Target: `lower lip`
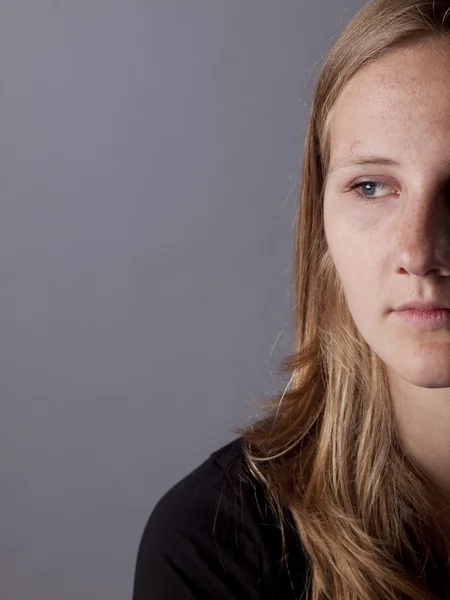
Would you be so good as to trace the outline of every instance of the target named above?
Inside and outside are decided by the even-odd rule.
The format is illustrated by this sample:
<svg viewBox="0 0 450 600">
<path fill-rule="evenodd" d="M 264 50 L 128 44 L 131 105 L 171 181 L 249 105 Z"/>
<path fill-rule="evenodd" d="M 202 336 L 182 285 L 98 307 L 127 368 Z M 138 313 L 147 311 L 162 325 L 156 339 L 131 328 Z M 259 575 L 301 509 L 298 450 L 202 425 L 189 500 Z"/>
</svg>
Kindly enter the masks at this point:
<svg viewBox="0 0 450 600">
<path fill-rule="evenodd" d="M 450 327 L 450 309 L 427 310 L 407 309 L 408 310 L 395 311 L 398 316 L 409 324 L 420 329 L 435 329 L 443 327 Z"/>
</svg>

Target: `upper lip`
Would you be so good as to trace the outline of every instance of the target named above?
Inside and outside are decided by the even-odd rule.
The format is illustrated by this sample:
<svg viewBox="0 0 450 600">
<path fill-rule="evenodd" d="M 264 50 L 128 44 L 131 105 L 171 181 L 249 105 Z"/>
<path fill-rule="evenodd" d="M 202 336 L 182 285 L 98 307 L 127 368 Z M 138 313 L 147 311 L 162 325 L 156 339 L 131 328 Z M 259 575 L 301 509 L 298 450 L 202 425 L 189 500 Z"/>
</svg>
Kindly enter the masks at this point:
<svg viewBox="0 0 450 600">
<path fill-rule="evenodd" d="M 431 301 L 427 302 L 421 301 L 414 301 L 401 305 L 394 309 L 396 311 L 400 311 L 410 309 L 427 310 L 450 309 L 450 303 L 447 301 Z"/>
</svg>

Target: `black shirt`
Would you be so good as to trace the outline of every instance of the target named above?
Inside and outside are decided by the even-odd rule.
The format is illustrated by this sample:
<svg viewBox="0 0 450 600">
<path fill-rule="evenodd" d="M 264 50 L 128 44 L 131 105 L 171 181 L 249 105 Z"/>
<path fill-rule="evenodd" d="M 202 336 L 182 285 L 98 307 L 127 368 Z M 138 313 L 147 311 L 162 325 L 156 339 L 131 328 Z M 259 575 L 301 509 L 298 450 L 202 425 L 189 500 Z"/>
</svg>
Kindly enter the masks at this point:
<svg viewBox="0 0 450 600">
<path fill-rule="evenodd" d="M 199 466 L 165 493 L 153 510 L 143 533 L 139 548 L 135 572 L 133 600 L 306 600 L 309 596 L 306 580 L 307 559 L 293 530 L 286 528 L 288 561 L 282 561 L 281 534 L 265 497 L 262 484 L 252 477 L 244 462 L 242 451 L 242 438 L 237 438 L 214 452 Z"/>
</svg>

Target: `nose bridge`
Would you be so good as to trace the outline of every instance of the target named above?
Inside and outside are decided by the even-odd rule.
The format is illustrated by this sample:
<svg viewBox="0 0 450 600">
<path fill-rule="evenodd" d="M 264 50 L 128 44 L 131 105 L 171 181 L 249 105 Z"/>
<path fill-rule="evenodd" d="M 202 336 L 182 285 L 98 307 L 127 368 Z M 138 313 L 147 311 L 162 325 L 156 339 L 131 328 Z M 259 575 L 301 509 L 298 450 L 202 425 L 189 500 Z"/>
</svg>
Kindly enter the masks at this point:
<svg viewBox="0 0 450 600">
<path fill-rule="evenodd" d="M 399 234 L 404 242 L 413 243 L 418 240 L 422 241 L 426 241 L 430 239 L 437 224 L 436 206 L 430 199 L 425 197 L 423 193 L 413 198 L 411 198 L 409 202 L 405 202 L 399 212 L 399 219 L 397 220 L 396 227 Z"/>
<path fill-rule="evenodd" d="M 394 224 L 394 235 L 397 242 L 398 258 L 404 268 L 417 274 L 422 273 L 429 269 L 436 267 L 443 261 L 444 257 L 449 257 L 449 220 L 448 209 L 440 199 L 428 189 L 424 187 L 403 203 Z"/>
<path fill-rule="evenodd" d="M 432 228 L 435 209 L 431 204 L 430 200 L 422 196 L 414 198 L 407 202 L 405 202 L 399 212 L 399 218 L 396 224 L 398 231 L 405 240 L 413 241 L 416 237 L 420 238 L 423 237 L 428 238 Z"/>
</svg>

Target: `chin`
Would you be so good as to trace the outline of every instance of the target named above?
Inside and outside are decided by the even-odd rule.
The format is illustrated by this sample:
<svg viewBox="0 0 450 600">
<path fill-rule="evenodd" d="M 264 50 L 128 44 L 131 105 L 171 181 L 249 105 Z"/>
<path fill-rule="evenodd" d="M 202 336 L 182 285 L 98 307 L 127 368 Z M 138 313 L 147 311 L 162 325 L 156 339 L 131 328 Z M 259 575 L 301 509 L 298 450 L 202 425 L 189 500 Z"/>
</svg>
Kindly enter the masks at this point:
<svg viewBox="0 0 450 600">
<path fill-rule="evenodd" d="M 450 378 L 448 374 L 443 374 L 440 376 L 431 377 L 427 375 L 420 376 L 420 374 L 415 374 L 409 377 L 407 373 L 404 377 L 400 372 L 400 376 L 411 384 L 417 387 L 425 388 L 430 389 L 439 388 L 446 388 L 450 387 Z"/>
<path fill-rule="evenodd" d="M 415 386 L 425 388 L 443 388 L 450 387 L 450 353 L 434 352 L 428 350 L 424 350 L 413 353 L 399 353 L 395 360 L 384 360 L 385 364 L 393 370 L 399 377 Z"/>
</svg>

